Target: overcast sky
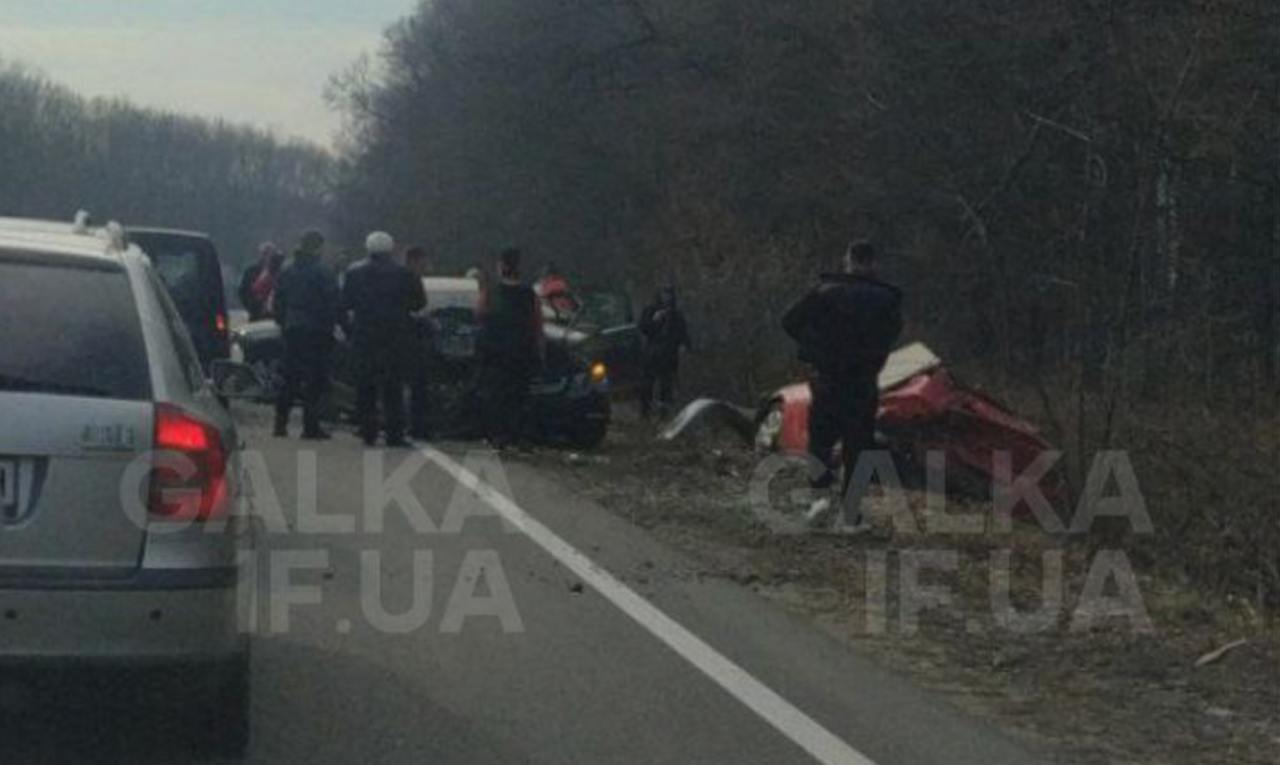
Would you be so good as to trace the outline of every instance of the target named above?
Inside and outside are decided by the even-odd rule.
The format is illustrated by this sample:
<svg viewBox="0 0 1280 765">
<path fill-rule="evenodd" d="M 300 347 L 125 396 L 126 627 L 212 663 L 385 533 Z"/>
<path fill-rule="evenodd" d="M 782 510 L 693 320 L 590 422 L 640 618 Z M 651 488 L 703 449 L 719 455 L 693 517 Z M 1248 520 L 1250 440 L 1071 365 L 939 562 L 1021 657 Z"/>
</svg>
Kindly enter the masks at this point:
<svg viewBox="0 0 1280 765">
<path fill-rule="evenodd" d="M 59 82 L 89 96 L 125 96 L 140 105 L 252 123 L 286 136 L 298 136 L 329 144 L 340 120 L 327 109 L 322 96 L 327 79 L 363 53 L 377 50 L 383 28 L 411 11 L 417 0 L 0 0 L 0 59 L 32 65 Z"/>
</svg>

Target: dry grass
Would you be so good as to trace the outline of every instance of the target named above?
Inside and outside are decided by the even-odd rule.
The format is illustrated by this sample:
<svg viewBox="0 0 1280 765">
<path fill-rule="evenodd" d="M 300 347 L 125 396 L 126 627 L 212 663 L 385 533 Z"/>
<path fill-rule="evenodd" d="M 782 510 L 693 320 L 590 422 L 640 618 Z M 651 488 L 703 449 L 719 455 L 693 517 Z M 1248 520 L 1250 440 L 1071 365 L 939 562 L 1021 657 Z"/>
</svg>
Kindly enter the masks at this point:
<svg viewBox="0 0 1280 765">
<path fill-rule="evenodd" d="M 745 489 L 757 458 L 735 443 L 711 436 L 676 447 L 656 444 L 643 426 L 624 423 L 607 444 L 604 461 L 571 467 L 553 454 L 537 458 L 578 490 L 695 557 L 706 575 L 729 578 L 812 617 L 826 628 L 977 713 L 1000 719 L 1033 741 L 1050 741 L 1066 762 L 1273 763 L 1280 740 L 1280 638 L 1248 601 L 1210 597 L 1160 566 L 1141 566 L 1142 552 L 1132 556 L 1155 633 L 1135 635 L 1124 622 L 1107 623 L 1086 634 L 1066 629 L 1092 558 L 1089 542 L 1063 543 L 1024 523 L 1008 535 L 949 536 L 896 534 L 881 520 L 872 539 L 775 535 L 749 511 Z M 955 597 L 951 608 L 923 612 L 917 633 L 904 634 L 897 619 L 896 565 L 889 565 L 888 598 L 882 603 L 867 599 L 868 555 L 883 552 L 891 560 L 908 550 L 955 550 L 960 566 L 952 573 L 926 575 L 927 583 L 946 584 Z M 991 617 L 991 553 L 1002 549 L 1012 551 L 1012 602 L 1023 607 L 1041 602 L 1043 552 L 1060 551 L 1064 557 L 1064 614 L 1054 627 L 1037 634 L 1016 634 L 999 628 Z M 1251 643 L 1198 670 L 1196 658 L 1239 637 Z M 888 632 L 867 629 L 878 618 L 887 616 Z M 912 493 L 909 504 L 919 515 L 924 496 Z M 983 511 L 980 505 L 955 505 L 953 511 Z"/>
</svg>

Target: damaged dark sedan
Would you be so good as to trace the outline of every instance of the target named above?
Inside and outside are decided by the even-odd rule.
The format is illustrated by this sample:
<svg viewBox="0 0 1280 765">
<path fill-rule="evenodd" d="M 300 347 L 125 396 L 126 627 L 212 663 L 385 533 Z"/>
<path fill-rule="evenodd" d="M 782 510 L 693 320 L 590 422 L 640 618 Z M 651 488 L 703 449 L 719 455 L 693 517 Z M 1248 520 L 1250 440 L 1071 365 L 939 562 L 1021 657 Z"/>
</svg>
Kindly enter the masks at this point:
<svg viewBox="0 0 1280 765">
<path fill-rule="evenodd" d="M 595 448 L 606 438 L 611 418 L 610 344 L 601 342 L 600 333 L 549 322 L 545 330 L 547 340 L 544 364 L 531 385 L 529 408 L 525 418 L 526 436 L 536 443 L 569 445 L 578 448 Z M 480 436 L 479 402 L 475 388 L 481 292 L 478 282 L 469 278 L 430 277 L 422 279 L 428 300 L 428 311 L 421 320 L 429 322 L 433 340 L 430 351 L 431 431 L 445 438 L 468 439 Z M 243 325 L 235 334 L 235 343 L 245 363 L 256 369 L 266 398 L 273 396 L 282 382 L 283 336 L 274 321 L 266 320 Z M 348 415 L 355 409 L 355 368 L 348 344 L 340 340 L 335 353 L 334 385 L 331 400 L 332 417 Z"/>
</svg>

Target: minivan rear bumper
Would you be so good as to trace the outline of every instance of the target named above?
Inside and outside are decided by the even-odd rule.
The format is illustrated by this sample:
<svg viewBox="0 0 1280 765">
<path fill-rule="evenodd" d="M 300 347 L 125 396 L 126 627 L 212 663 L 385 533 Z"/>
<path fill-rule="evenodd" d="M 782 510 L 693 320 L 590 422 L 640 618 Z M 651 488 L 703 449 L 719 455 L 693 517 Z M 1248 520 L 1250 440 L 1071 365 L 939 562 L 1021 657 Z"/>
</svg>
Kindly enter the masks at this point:
<svg viewBox="0 0 1280 765">
<path fill-rule="evenodd" d="M 206 589 L 150 590 L 57 589 L 53 590 L 0 590 L 0 665 L 76 662 L 134 665 L 215 662 L 241 655 L 247 647 L 248 633 L 241 628 L 238 588 L 232 586 Z"/>
</svg>

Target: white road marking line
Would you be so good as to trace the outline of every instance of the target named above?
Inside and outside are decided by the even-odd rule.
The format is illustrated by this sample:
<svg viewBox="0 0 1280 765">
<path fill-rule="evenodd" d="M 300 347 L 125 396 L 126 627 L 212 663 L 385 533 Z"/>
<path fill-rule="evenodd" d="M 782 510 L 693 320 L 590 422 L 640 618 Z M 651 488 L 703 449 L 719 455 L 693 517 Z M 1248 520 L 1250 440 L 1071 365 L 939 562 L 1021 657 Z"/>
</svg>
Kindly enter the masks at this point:
<svg viewBox="0 0 1280 765">
<path fill-rule="evenodd" d="M 475 474 L 442 452 L 427 446 L 421 450 L 426 457 L 479 497 L 544 550 L 591 586 L 614 605 L 823 765 L 876 765 L 873 761 L 853 748 L 632 590 L 529 514 L 510 499 L 479 479 Z"/>
</svg>

